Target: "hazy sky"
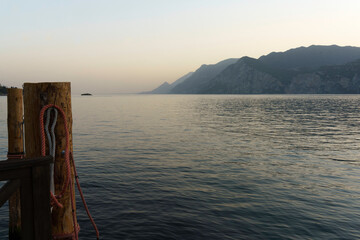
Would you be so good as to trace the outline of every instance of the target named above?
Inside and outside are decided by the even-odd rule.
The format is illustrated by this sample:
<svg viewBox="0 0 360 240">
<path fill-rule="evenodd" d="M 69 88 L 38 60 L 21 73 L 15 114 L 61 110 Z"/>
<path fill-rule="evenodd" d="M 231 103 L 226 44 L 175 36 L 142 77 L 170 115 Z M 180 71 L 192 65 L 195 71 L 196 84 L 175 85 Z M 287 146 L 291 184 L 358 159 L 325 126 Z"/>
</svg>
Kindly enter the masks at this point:
<svg viewBox="0 0 360 240">
<path fill-rule="evenodd" d="M 153 89 L 165 81 L 172 82 L 188 72 L 195 70 L 203 64 L 212 64 L 227 58 L 238 58 L 244 56 L 257 57 L 275 51 L 284 51 L 292 48 L 314 44 L 323 45 L 360 46 L 360 0 L 328 0 L 150 0 L 43 0 L 0 0 L 0 84 L 21 87 L 23 82 L 55 81 L 71 81 L 74 93 L 86 92 L 99 93 L 123 93 L 136 92 Z"/>
</svg>

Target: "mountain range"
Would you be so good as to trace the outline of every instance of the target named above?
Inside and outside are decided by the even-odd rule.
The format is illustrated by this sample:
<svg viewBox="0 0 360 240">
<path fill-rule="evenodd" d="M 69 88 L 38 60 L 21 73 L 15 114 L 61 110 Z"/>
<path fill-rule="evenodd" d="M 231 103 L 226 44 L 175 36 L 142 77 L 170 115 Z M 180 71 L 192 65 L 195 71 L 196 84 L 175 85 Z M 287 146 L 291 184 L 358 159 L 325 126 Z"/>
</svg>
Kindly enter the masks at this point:
<svg viewBox="0 0 360 240">
<path fill-rule="evenodd" d="M 342 47 L 335 45 L 328 46 L 312 45 L 313 46 L 296 48 L 283 52 L 273 52 L 267 55 L 262 56 L 258 59 L 247 57 L 227 59 L 212 65 L 203 65 L 194 72 L 185 75 L 171 84 L 166 82 L 154 90 L 144 93 L 159 94 L 263 94 L 339 94 L 337 93 L 347 94 L 360 93 L 360 47 Z"/>
</svg>

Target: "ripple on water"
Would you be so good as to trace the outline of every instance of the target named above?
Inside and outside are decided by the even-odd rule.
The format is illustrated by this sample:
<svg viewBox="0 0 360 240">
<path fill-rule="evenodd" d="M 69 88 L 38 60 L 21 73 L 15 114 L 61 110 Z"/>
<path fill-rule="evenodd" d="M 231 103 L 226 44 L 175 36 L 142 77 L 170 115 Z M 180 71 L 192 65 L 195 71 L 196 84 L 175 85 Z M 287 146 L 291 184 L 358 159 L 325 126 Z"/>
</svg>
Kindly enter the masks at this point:
<svg viewBox="0 0 360 240">
<path fill-rule="evenodd" d="M 90 209 L 98 225 L 102 239 L 310 239 L 360 239 L 360 207 L 359 158 L 358 141 L 360 137 L 360 121 L 359 96 L 274 95 L 268 96 L 203 96 L 197 95 L 155 96 L 121 95 L 111 97 L 73 98 L 74 124 L 73 128 L 74 152 L 81 183 Z M 78 218 L 81 226 L 80 239 L 90 239 L 95 236 L 82 206 L 78 201 Z M 7 220 L 6 206 L 0 209 L 0 235 L 7 235 Z M 6 154 L 6 131 L 4 124 L 0 124 L 0 154 Z M 4 101 L 0 98 L 0 122 L 6 122 L 6 115 L 3 109 Z M 90 103 L 92 112 L 86 108 Z"/>
</svg>

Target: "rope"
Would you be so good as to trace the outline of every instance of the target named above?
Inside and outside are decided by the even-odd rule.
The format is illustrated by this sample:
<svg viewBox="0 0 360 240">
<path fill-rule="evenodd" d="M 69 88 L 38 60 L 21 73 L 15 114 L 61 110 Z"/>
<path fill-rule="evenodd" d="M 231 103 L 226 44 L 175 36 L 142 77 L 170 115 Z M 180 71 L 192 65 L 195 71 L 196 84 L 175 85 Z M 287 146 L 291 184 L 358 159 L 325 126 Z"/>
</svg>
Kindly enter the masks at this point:
<svg viewBox="0 0 360 240">
<path fill-rule="evenodd" d="M 72 215 L 74 227 L 74 232 L 72 233 L 59 234 L 53 235 L 53 239 L 60 239 L 69 238 L 78 240 L 78 233 L 80 230 L 80 228 L 76 221 L 75 210 L 75 201 L 74 197 L 72 193 L 73 192 L 71 174 L 70 157 L 71 155 L 71 161 L 73 165 L 76 182 L 81 198 L 88 216 L 96 232 L 97 239 L 99 240 L 99 232 L 95 223 L 90 213 L 88 208 L 79 183 L 78 176 L 76 169 L 75 162 L 72 154 L 69 149 L 69 134 L 66 117 L 64 111 L 59 107 L 53 104 L 50 104 L 43 107 L 40 112 L 40 123 L 41 145 L 41 153 L 44 157 L 46 154 L 45 131 L 48 139 L 49 145 L 50 154 L 55 158 L 55 151 L 56 147 L 55 142 L 55 127 L 59 110 L 64 122 L 64 126 L 66 134 L 65 160 L 66 174 L 66 180 L 63 185 L 62 190 L 59 195 L 54 195 L 51 190 L 50 192 L 52 204 L 62 208 L 64 206 L 59 203 L 58 199 L 62 197 L 66 190 L 69 185 L 70 185 Z M 51 111 L 54 111 L 54 119 L 51 128 L 51 134 L 48 129 L 50 121 Z M 45 110 L 47 115 L 46 119 L 45 128 L 44 125 L 44 120 Z M 52 167 L 51 174 L 54 172 Z"/>
<path fill-rule="evenodd" d="M 46 111 L 46 116 L 45 131 L 48 139 L 49 151 L 51 156 L 55 157 L 55 150 L 56 142 L 54 130 L 56 125 L 58 113 L 57 109 L 52 107 L 53 108 L 48 108 Z M 51 135 L 48 128 L 49 126 L 51 115 L 51 111 L 54 111 L 54 118 L 53 122 L 51 126 Z"/>
<path fill-rule="evenodd" d="M 43 107 L 40 112 L 40 124 L 41 146 L 41 155 L 44 156 L 46 155 L 46 144 L 45 140 L 44 121 L 44 114 L 47 109 L 52 107 L 57 109 L 62 117 L 64 122 L 64 126 L 66 135 L 65 159 L 66 175 L 66 180 L 63 185 L 61 192 L 57 195 L 54 194 L 56 193 L 50 192 L 52 203 L 52 204 L 61 208 L 64 206 L 57 200 L 62 197 L 66 190 L 70 182 L 71 175 L 71 171 L 69 157 L 69 135 L 67 123 L 65 114 L 63 110 L 57 106 L 53 104 L 50 104 Z"/>
<path fill-rule="evenodd" d="M 57 109 L 52 107 L 53 108 L 48 108 L 46 111 L 46 118 L 45 129 L 46 135 L 48 139 L 49 150 L 50 154 L 53 158 L 53 160 L 55 163 L 55 150 L 56 142 L 54 130 L 56 125 L 58 113 Z M 55 192 L 54 177 L 54 163 L 50 163 L 50 188 L 51 192 Z M 51 111 L 54 111 L 54 118 L 53 122 L 51 126 L 51 135 L 48 128 L 50 121 L 51 116 Z"/>
<path fill-rule="evenodd" d="M 94 220 L 93 219 L 87 206 L 82 190 L 79 182 L 79 178 L 77 173 L 75 163 L 72 152 L 71 151 L 71 155 L 70 155 L 72 163 L 73 163 L 74 169 L 75 178 L 78 190 L 80 194 L 84 207 L 89 218 L 91 222 L 96 233 L 97 239 L 98 240 L 99 240 L 99 232 Z"/>
<path fill-rule="evenodd" d="M 7 159 L 22 159 L 26 156 L 24 156 L 24 152 L 14 153 L 12 153 L 8 152 L 7 155 Z"/>
<path fill-rule="evenodd" d="M 78 240 L 74 207 L 74 203 L 72 191 L 71 174 L 71 170 L 69 156 L 69 133 L 65 114 L 63 110 L 54 104 L 50 104 L 43 107 L 40 112 L 40 123 L 41 145 L 41 151 L 42 157 L 46 155 L 45 129 L 44 126 L 44 114 L 47 109 L 51 108 L 57 109 L 60 113 L 63 119 L 66 136 L 65 159 L 66 175 L 66 179 L 63 185 L 62 190 L 58 195 L 50 191 L 51 198 L 53 204 L 63 209 L 63 205 L 57 200 L 62 197 L 66 190 L 70 184 L 70 190 L 72 213 L 74 228 L 75 235 L 75 239 Z M 50 143 L 52 141 L 49 141 L 49 144 L 50 151 L 55 149 L 55 143 Z M 51 109 L 48 111 L 46 125 L 48 126 L 50 118 Z M 53 122 L 52 131 L 55 126 L 56 122 Z M 47 135 L 49 140 L 51 139 L 48 133 Z M 53 140 L 56 137 L 52 136 Z"/>
</svg>

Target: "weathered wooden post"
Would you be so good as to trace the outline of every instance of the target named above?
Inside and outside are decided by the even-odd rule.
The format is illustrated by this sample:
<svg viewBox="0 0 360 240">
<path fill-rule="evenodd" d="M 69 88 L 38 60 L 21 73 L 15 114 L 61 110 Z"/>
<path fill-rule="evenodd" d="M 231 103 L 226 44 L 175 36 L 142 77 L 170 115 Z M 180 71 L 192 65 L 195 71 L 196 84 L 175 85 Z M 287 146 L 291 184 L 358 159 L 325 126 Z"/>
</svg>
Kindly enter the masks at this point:
<svg viewBox="0 0 360 240">
<path fill-rule="evenodd" d="M 68 131 L 70 143 L 68 144 L 71 152 L 73 148 L 72 139 L 72 122 L 71 99 L 71 87 L 69 82 L 48 82 L 44 83 L 24 83 L 24 112 L 25 134 L 25 146 L 27 158 L 36 157 L 41 156 L 41 142 L 39 116 L 42 107 L 49 104 L 54 104 L 60 107 L 65 113 L 68 126 Z M 75 231 L 74 227 L 71 203 L 71 193 L 75 200 L 74 181 L 72 181 L 72 193 L 68 187 L 63 196 L 59 201 L 63 206 L 63 208 L 54 206 L 52 212 L 52 234 L 60 239 L 70 239 L 65 236 L 71 236 Z M 56 124 L 55 133 L 56 137 L 55 162 L 54 168 L 55 172 L 54 178 L 55 184 L 55 193 L 61 192 L 63 185 L 66 180 L 66 173 L 65 158 L 62 152 L 65 148 L 66 144 L 66 132 L 63 119 L 59 116 Z M 71 178 L 74 179 L 73 165 L 71 165 Z"/>
<path fill-rule="evenodd" d="M 7 109 L 8 114 L 7 118 L 8 130 L 8 158 L 20 158 L 24 155 L 23 140 L 23 90 L 16 88 L 8 88 L 7 91 L 8 92 L 7 99 Z M 20 194 L 20 190 L 17 190 L 9 199 L 9 239 L 14 240 L 21 239 L 21 215 Z"/>
</svg>

